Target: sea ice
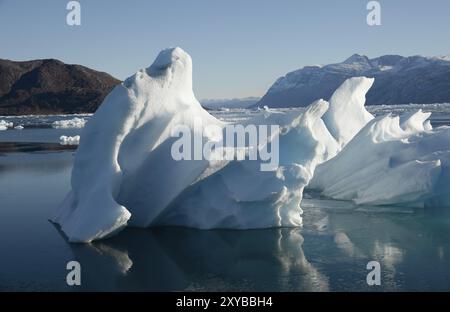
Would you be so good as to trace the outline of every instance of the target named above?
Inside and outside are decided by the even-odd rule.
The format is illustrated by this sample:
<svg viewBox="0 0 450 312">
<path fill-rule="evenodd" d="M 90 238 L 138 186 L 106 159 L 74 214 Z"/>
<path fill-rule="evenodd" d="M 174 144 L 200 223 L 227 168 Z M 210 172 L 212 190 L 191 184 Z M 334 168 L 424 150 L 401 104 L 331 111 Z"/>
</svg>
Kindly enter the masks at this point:
<svg viewBox="0 0 450 312">
<path fill-rule="evenodd" d="M 4 120 L 0 120 L 0 131 L 2 131 L 3 129 L 3 131 L 13 127 L 13 123 L 11 122 L 9 122 Z"/>
<path fill-rule="evenodd" d="M 85 125 L 87 121 L 86 119 L 82 118 L 75 117 L 75 118 L 67 120 L 61 120 L 55 121 L 52 123 L 52 127 L 58 129 L 77 128 L 83 128 Z"/>
<path fill-rule="evenodd" d="M 80 140 L 80 136 L 79 135 L 73 136 L 64 136 L 64 135 L 60 137 L 60 144 L 63 145 L 79 145 Z"/>
</svg>

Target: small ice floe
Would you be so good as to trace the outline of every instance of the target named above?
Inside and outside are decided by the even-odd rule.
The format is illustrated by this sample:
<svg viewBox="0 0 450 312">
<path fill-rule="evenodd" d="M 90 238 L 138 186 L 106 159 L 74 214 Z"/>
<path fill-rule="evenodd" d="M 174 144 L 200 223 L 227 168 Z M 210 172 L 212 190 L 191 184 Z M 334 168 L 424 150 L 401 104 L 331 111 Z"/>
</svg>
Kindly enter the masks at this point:
<svg viewBox="0 0 450 312">
<path fill-rule="evenodd" d="M 80 136 L 79 135 L 73 136 L 64 136 L 64 135 L 60 137 L 60 144 L 63 145 L 79 145 L 80 140 Z"/>
<path fill-rule="evenodd" d="M 67 120 L 59 120 L 52 123 L 52 127 L 58 129 L 77 128 L 83 128 L 85 125 L 87 121 L 86 119 L 82 118 L 75 117 L 75 118 Z"/>
<path fill-rule="evenodd" d="M 13 128 L 16 130 L 23 130 L 24 128 L 24 126 L 20 125 L 16 126 Z"/>
<path fill-rule="evenodd" d="M 13 127 L 13 123 L 11 122 L 6 121 L 4 120 L 0 120 L 0 131 L 3 131 Z"/>
</svg>

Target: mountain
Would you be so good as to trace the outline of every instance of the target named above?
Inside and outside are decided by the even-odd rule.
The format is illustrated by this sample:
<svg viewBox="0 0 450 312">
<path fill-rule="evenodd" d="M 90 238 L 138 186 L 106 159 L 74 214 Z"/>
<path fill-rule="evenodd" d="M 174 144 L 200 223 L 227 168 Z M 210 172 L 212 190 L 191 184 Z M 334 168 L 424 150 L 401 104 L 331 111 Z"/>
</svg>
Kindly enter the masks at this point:
<svg viewBox="0 0 450 312">
<path fill-rule="evenodd" d="M 208 109 L 229 108 L 246 108 L 252 106 L 253 106 L 261 99 L 257 97 L 247 97 L 245 98 L 223 99 L 206 99 L 201 101 L 202 106 Z"/>
<path fill-rule="evenodd" d="M 272 107 L 289 107 L 306 106 L 318 99 L 322 98 L 328 100 L 335 89 L 347 79 L 356 76 L 364 76 L 376 79 L 374 85 L 367 95 L 366 105 L 422 103 L 421 104 L 450 102 L 450 57 L 424 57 L 420 56 L 404 57 L 397 55 L 387 55 L 372 59 L 362 55 L 354 54 L 342 63 L 332 64 L 324 66 L 307 66 L 301 69 L 291 72 L 277 80 L 255 106 L 261 107 L 265 106 Z"/>
<path fill-rule="evenodd" d="M 20 62 L 0 59 L 0 115 L 45 114 L 87 113 L 94 112 L 114 86 L 121 82 L 106 73 L 96 71 L 80 65 L 69 65 L 55 59 L 36 60 Z"/>
</svg>

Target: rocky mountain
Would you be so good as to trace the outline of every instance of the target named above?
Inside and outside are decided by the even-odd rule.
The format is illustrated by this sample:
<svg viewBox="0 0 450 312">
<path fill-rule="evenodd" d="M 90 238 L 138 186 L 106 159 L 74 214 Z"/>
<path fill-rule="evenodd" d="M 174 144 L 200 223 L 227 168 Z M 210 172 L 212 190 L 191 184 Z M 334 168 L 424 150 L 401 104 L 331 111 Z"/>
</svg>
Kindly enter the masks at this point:
<svg viewBox="0 0 450 312">
<path fill-rule="evenodd" d="M 96 71 L 80 65 L 69 65 L 54 59 L 37 60 L 20 62 L 0 59 L 0 115 L 45 114 L 87 113 L 94 112 L 114 86 L 121 82 L 106 73 Z"/>
<path fill-rule="evenodd" d="M 372 59 L 362 55 L 355 54 L 343 62 L 324 66 L 307 66 L 301 69 L 291 72 L 277 80 L 255 106 L 282 107 L 289 107 L 306 106 L 318 99 L 322 98 L 328 100 L 335 89 L 350 77 L 358 76 L 375 77 L 374 85 L 367 95 L 367 105 L 387 104 L 432 103 L 450 103 L 450 57 L 424 57 L 420 56 L 404 57 L 396 55 L 387 55 Z"/>
</svg>

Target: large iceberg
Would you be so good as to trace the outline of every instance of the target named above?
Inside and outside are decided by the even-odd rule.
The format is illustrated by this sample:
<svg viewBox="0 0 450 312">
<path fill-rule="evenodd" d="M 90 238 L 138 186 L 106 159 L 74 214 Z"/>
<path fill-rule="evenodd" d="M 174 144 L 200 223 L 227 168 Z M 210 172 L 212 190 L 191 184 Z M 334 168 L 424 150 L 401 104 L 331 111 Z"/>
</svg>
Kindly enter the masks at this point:
<svg viewBox="0 0 450 312">
<path fill-rule="evenodd" d="M 192 90 L 192 62 L 190 56 L 180 48 L 163 50 L 150 67 L 138 72 L 113 90 L 87 124 L 81 134 L 82 139 L 76 154 L 71 179 L 72 189 L 53 218 L 72 242 L 88 242 L 111 235 L 128 225 L 142 227 L 161 225 L 181 225 L 204 229 L 219 228 L 234 228 L 245 229 L 281 226 L 300 226 L 302 221 L 300 205 L 303 189 L 312 177 L 317 157 L 326 160 L 337 152 L 337 145 L 327 130 L 321 118 L 328 108 L 328 102 L 320 101 L 313 104 L 306 113 L 270 113 L 263 111 L 246 124 L 279 125 L 279 147 L 281 152 L 278 169 L 271 171 L 260 171 L 261 161 L 247 160 L 240 161 L 190 160 L 173 160 L 171 149 L 176 139 L 170 135 L 179 124 L 187 125 L 193 134 L 202 138 L 202 142 L 208 142 L 212 139 L 204 128 L 213 125 L 222 130 L 226 124 L 212 116 L 198 104 Z M 199 119 L 204 127 L 200 129 L 194 125 Z M 261 145 L 267 145 L 274 135 Z"/>
<path fill-rule="evenodd" d="M 448 204 L 450 128 L 443 127 L 433 130 L 428 119 L 429 114 L 419 112 L 401 117 L 385 116 L 374 118 L 364 107 L 365 95 L 373 83 L 373 79 L 358 77 L 348 79 L 335 92 L 329 102 L 319 100 L 311 104 L 304 112 L 261 110 L 253 117 L 235 126 L 276 125 L 276 131 L 243 151 L 248 154 L 250 150 L 279 149 L 277 167 L 262 172 L 263 160 L 200 158 L 176 160 L 172 153 L 178 139 L 173 135 L 182 124 L 194 138 L 198 138 L 201 146 L 220 142 L 225 135 L 230 123 L 218 120 L 201 107 L 192 90 L 192 61 L 189 55 L 180 48 L 162 50 L 151 66 L 138 72 L 113 89 L 82 131 L 80 144 L 75 157 L 71 181 L 71 190 L 53 218 L 72 242 L 88 242 L 110 236 L 127 226 L 145 227 L 165 225 L 187 226 L 202 229 L 224 228 L 245 229 L 276 227 L 294 227 L 302 225 L 302 210 L 300 206 L 305 186 L 317 189 L 324 195 L 332 198 L 350 200 L 363 204 L 394 204 L 424 206 L 428 204 Z M 218 155 L 228 151 L 229 147 L 212 144 L 211 154 Z M 210 132 L 211 126 L 218 132 Z"/>
</svg>

